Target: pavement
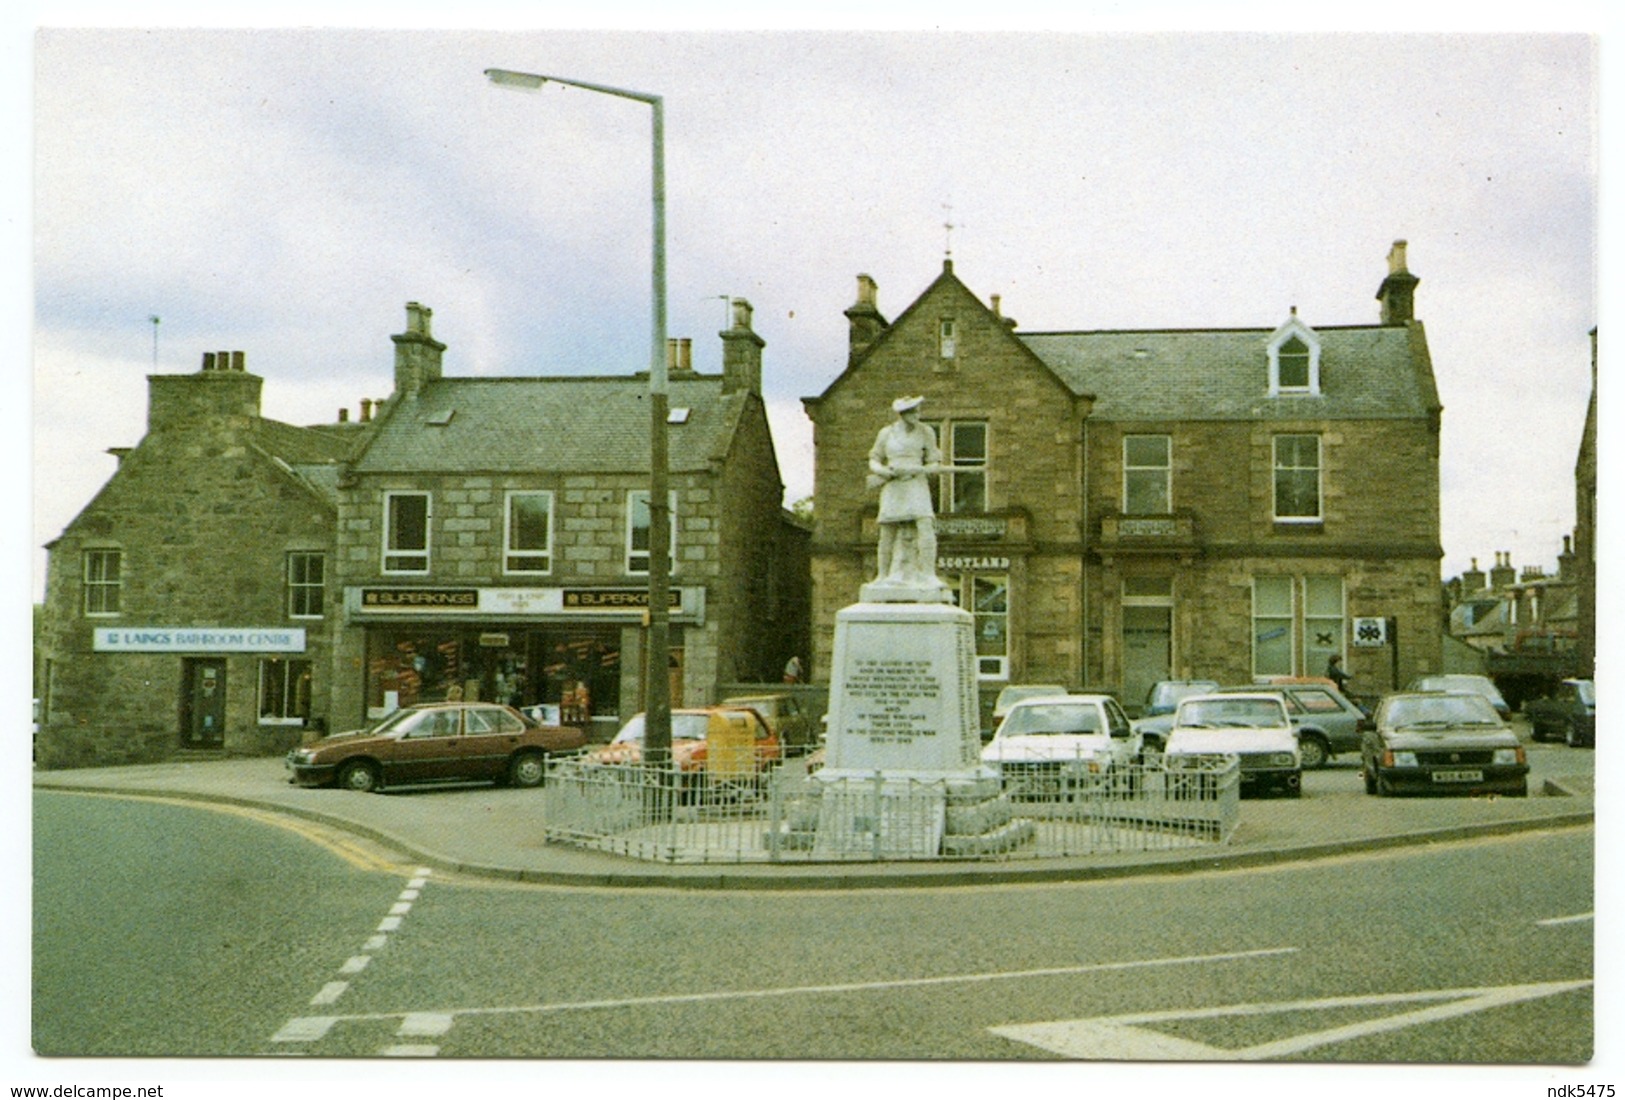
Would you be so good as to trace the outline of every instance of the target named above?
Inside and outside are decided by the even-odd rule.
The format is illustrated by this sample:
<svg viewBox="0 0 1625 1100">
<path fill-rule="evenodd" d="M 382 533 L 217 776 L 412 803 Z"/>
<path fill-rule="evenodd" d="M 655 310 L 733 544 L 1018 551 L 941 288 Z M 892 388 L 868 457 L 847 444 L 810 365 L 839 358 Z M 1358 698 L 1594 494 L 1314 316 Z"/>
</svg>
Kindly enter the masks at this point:
<svg viewBox="0 0 1625 1100">
<path fill-rule="evenodd" d="M 316 822 L 377 843 L 426 866 L 469 875 L 564 886 L 714 889 L 834 889 L 1061 881 L 1225 869 L 1534 830 L 1589 826 L 1594 823 L 1594 782 L 1588 753 L 1585 759 L 1548 756 L 1532 779 L 1529 798 L 1371 798 L 1361 792 L 1356 765 L 1345 761 L 1306 775 L 1303 799 L 1243 800 L 1238 828 L 1227 844 L 1194 849 L 1058 859 L 1023 858 L 878 863 L 658 864 L 544 841 L 545 791 L 471 786 L 393 790 L 375 794 L 291 786 L 280 757 L 238 758 L 35 772 L 35 790 L 162 798 L 255 809 Z M 1562 774 L 1567 762 L 1575 764 L 1574 774 Z"/>
</svg>

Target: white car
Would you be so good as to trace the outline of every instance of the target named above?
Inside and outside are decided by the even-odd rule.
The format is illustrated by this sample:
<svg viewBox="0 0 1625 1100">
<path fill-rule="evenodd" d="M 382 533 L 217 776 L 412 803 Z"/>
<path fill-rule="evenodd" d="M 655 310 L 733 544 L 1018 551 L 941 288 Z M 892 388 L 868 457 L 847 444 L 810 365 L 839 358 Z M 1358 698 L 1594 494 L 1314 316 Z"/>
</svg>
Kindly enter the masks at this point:
<svg viewBox="0 0 1625 1100">
<path fill-rule="evenodd" d="M 1005 792 L 1015 799 L 1048 800 L 1091 789 L 1132 790 L 1136 779 L 1133 767 L 1140 759 L 1142 743 L 1117 701 L 1108 695 L 1060 694 L 1023 699 L 1013 704 L 981 754 L 982 761 L 999 771 Z"/>
<path fill-rule="evenodd" d="M 1180 703 L 1164 749 L 1164 764 L 1170 773 L 1195 767 L 1200 756 L 1233 755 L 1240 759 L 1242 792 L 1277 789 L 1292 797 L 1300 797 L 1302 765 L 1297 736 L 1279 693 L 1234 693 L 1190 696 Z"/>
</svg>

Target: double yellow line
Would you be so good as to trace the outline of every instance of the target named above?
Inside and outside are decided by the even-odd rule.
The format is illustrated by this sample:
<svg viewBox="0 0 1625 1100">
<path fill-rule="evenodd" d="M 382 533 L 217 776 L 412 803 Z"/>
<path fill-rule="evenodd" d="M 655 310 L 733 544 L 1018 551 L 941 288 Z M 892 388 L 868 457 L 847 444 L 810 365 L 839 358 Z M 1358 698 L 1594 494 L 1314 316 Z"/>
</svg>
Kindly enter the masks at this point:
<svg viewBox="0 0 1625 1100">
<path fill-rule="evenodd" d="M 339 830 L 305 819 L 241 805 L 155 795 L 146 795 L 121 792 L 70 790 L 55 787 L 51 792 L 89 797 L 117 799 L 184 807 L 226 814 L 290 832 L 332 853 L 359 870 L 399 874 L 403 868 L 417 865 L 389 857 L 375 846 L 362 842 Z"/>
</svg>

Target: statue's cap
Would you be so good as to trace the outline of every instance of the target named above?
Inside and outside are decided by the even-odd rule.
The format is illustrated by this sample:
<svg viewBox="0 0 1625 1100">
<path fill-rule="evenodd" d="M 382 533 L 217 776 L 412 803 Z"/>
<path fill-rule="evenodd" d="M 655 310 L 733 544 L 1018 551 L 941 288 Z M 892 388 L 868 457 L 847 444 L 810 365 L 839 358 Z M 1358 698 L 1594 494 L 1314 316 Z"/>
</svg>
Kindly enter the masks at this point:
<svg viewBox="0 0 1625 1100">
<path fill-rule="evenodd" d="M 905 397 L 899 398 L 892 403 L 892 407 L 895 412 L 899 414 L 913 409 L 918 409 L 922 404 L 925 398 L 923 396 Z"/>
</svg>

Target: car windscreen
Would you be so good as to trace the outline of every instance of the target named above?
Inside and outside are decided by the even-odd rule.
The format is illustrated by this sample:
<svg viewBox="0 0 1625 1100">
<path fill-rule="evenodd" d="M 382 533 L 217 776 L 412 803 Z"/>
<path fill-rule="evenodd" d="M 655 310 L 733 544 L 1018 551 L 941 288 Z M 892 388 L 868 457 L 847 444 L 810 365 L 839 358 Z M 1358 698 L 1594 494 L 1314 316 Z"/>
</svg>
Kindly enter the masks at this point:
<svg viewBox="0 0 1625 1100">
<path fill-rule="evenodd" d="M 1588 706 L 1595 706 L 1595 690 L 1593 681 L 1580 681 L 1575 686 L 1579 701 Z"/>
<path fill-rule="evenodd" d="M 1100 734 L 1103 728 L 1098 706 L 1093 704 L 1067 703 L 1028 703 L 1011 710 L 1000 733 L 1001 737 L 1055 734 Z"/>
<path fill-rule="evenodd" d="M 686 714 L 672 713 L 671 718 L 671 735 L 673 740 L 705 740 L 710 718 L 709 714 Z M 614 739 L 614 743 L 640 742 L 644 739 L 645 723 L 645 715 L 639 714 L 628 721 Z"/>
<path fill-rule="evenodd" d="M 1466 725 L 1499 726 L 1500 722 L 1489 702 L 1477 694 L 1453 694 L 1427 697 L 1420 696 L 1395 698 L 1388 702 L 1381 724 L 1396 730 Z"/>
<path fill-rule="evenodd" d="M 1175 726 L 1187 728 L 1222 728 L 1277 727 L 1287 725 L 1283 704 L 1274 699 L 1205 699 L 1187 700 L 1179 706 Z"/>
</svg>

